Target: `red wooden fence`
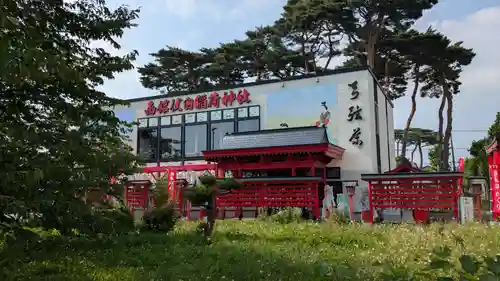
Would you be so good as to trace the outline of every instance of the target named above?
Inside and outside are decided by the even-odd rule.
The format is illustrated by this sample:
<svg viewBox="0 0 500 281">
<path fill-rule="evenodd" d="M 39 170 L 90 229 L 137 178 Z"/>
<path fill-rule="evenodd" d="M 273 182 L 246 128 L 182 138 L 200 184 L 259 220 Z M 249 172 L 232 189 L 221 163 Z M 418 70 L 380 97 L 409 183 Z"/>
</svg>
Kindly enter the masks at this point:
<svg viewBox="0 0 500 281">
<path fill-rule="evenodd" d="M 230 194 L 220 195 L 217 198 L 217 208 L 233 207 L 237 208 L 248 207 L 308 207 L 312 209 L 313 216 L 319 217 L 319 208 L 320 204 L 318 196 L 318 184 L 323 180 L 319 178 L 285 178 L 277 179 L 271 178 L 261 179 L 255 178 L 253 179 L 241 179 L 244 183 L 245 187 L 238 190 L 233 190 Z"/>
<path fill-rule="evenodd" d="M 457 180 L 445 180 L 432 181 L 428 180 L 397 182 L 399 181 L 369 181 L 369 198 L 371 221 L 373 223 L 373 209 L 386 209 L 390 208 L 401 209 L 407 209 L 420 211 L 424 210 L 427 211 L 435 209 L 446 210 L 452 210 L 457 223 L 459 219 L 458 210 L 458 199 L 459 193 L 457 185 Z"/>
</svg>

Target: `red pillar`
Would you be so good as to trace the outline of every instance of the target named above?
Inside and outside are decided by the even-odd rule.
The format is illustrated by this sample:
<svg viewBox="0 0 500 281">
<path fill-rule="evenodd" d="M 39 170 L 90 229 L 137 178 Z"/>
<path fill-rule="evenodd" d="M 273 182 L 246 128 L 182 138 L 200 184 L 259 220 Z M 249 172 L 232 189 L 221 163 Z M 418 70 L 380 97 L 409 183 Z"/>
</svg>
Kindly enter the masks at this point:
<svg viewBox="0 0 500 281">
<path fill-rule="evenodd" d="M 458 204 L 459 196 L 459 192 L 460 192 L 456 186 L 454 187 L 456 188 L 454 193 L 453 200 L 454 207 L 453 209 L 455 218 L 457 223 L 460 223 L 459 210 L 459 202 Z"/>
<path fill-rule="evenodd" d="M 491 209 L 493 220 L 496 221 L 500 214 L 500 180 L 499 176 L 500 172 L 499 166 L 500 162 L 500 155 L 499 151 L 495 151 L 488 156 L 489 165 L 490 179 L 491 205 Z"/>
<path fill-rule="evenodd" d="M 372 190 L 371 181 L 368 185 L 368 190 L 369 208 L 369 219 L 371 224 L 373 224 L 373 209 L 372 194 Z"/>
<path fill-rule="evenodd" d="M 224 178 L 225 176 L 225 169 L 220 168 L 220 166 L 217 166 L 216 171 L 216 177 L 219 178 Z M 216 211 L 217 217 L 219 216 L 219 208 L 217 206 L 217 199 L 216 201 L 216 206 L 212 206 L 214 207 Z M 226 211 L 224 206 L 223 208 L 222 206 L 222 214 L 223 212 L 222 218 L 225 218 Z"/>
<path fill-rule="evenodd" d="M 329 210 L 325 204 L 325 199 L 327 194 L 327 190 L 326 175 L 326 165 L 323 169 L 323 177 L 324 193 L 323 204 L 323 208 L 326 209 L 326 217 L 329 217 L 330 215 Z M 333 194 L 333 189 L 332 192 Z"/>
</svg>

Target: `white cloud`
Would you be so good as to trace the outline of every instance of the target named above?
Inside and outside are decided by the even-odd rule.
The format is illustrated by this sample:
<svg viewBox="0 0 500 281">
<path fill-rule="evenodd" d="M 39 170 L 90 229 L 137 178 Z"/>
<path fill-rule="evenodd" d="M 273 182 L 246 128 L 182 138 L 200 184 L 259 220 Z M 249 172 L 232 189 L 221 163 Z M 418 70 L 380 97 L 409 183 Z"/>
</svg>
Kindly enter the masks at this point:
<svg viewBox="0 0 500 281">
<path fill-rule="evenodd" d="M 177 16 L 183 19 L 187 19 L 195 15 L 199 10 L 199 8 L 200 2 L 196 3 L 196 0 L 165 0 L 166 10 L 167 8 L 167 13 L 169 13 Z"/>
<path fill-rule="evenodd" d="M 466 68 L 463 75 L 464 89 L 473 90 L 482 95 L 491 93 L 500 80 L 500 68 L 497 63 L 500 62 L 500 53 L 496 48 L 500 43 L 500 37 L 497 36 L 500 26 L 500 6 L 484 9 L 470 15 L 461 21 L 446 21 L 438 22 L 436 28 L 455 41 L 464 41 L 464 46 L 473 48 L 477 55 L 471 65 Z"/>
<path fill-rule="evenodd" d="M 187 20 L 197 17 L 209 18 L 216 21 L 241 19 L 249 15 L 249 13 L 261 12 L 265 12 L 276 8 L 280 10 L 284 3 L 284 0 L 241 0 L 237 1 L 221 0 L 164 0 L 167 13 L 179 17 L 180 19 Z"/>
<path fill-rule="evenodd" d="M 459 19 L 430 22 L 419 22 L 418 26 L 425 28 L 430 24 L 454 41 L 464 41 L 465 47 L 474 49 L 476 56 L 471 64 L 465 68 L 461 78 L 462 84 L 461 91 L 455 99 L 453 128 L 458 130 L 454 133 L 454 140 L 458 156 L 468 156 L 467 151 L 462 148 L 467 148 L 474 139 L 478 139 L 484 136 L 486 132 L 464 132 L 459 130 L 478 130 L 487 129 L 494 119 L 496 112 L 500 110 L 500 93 L 497 86 L 500 81 L 500 68 L 498 64 L 500 60 L 500 53 L 497 49 L 500 44 L 500 39 L 497 35 L 500 28 L 500 6 L 483 9 Z M 439 100 L 420 100 L 413 126 L 418 127 L 437 128 L 437 109 L 439 105 Z M 410 109 L 410 99 L 402 98 L 396 101 L 395 114 L 395 127 L 403 128 Z"/>
</svg>

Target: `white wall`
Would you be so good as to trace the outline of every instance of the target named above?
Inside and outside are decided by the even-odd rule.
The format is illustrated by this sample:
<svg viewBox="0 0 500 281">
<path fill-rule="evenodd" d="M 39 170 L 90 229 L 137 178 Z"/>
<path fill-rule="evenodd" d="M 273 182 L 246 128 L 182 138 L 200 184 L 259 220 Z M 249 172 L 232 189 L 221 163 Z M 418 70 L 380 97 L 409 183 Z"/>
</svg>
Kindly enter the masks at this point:
<svg viewBox="0 0 500 281">
<path fill-rule="evenodd" d="M 311 91 L 317 85 L 334 85 L 336 91 L 332 95 L 332 100 L 336 99 L 335 104 L 328 103 L 329 109 L 332 114 L 330 125 L 333 136 L 336 140 L 336 144 L 344 148 L 345 152 L 342 161 L 332 161 L 329 166 L 341 166 L 341 180 L 358 180 L 362 188 L 367 188 L 366 183 L 360 181 L 360 174 L 365 173 L 377 173 L 377 148 L 375 128 L 379 127 L 381 167 L 382 172 L 393 169 L 396 164 L 389 161 L 389 156 L 394 162 L 394 145 L 392 107 L 387 103 L 382 91 L 378 88 L 378 124 L 376 124 L 374 90 L 377 86 L 374 82 L 372 75 L 366 70 L 318 77 L 250 86 L 218 91 L 220 93 L 231 90 L 246 89 L 250 92 L 251 105 L 261 105 L 261 129 L 272 129 L 277 127 L 277 122 L 268 122 L 268 106 L 267 101 L 273 93 L 281 93 L 287 89 L 306 88 L 311 87 Z M 317 111 L 311 112 L 312 119 L 302 120 L 282 120 L 290 125 L 311 126 L 315 124 L 314 118 L 321 113 L 321 106 L 319 102 Z M 135 118 L 141 118 L 146 117 L 145 110 L 149 101 L 136 101 L 130 105 L 135 111 Z M 363 120 L 347 121 L 350 105 L 361 106 Z M 359 126 L 361 131 L 362 146 L 352 145 L 349 140 L 354 128 Z M 347 85 L 358 80 L 359 99 L 355 100 L 350 100 L 352 89 Z M 137 127 L 131 134 L 131 146 L 136 150 L 137 136 Z M 301 100 L 291 97 L 288 101 L 294 105 L 301 104 Z M 182 96 L 180 98 L 194 97 L 200 94 L 210 94 L 211 92 Z M 157 104 L 166 98 L 158 98 L 153 100 Z M 386 104 L 389 118 L 386 123 Z M 168 113 L 164 115 L 172 115 L 177 113 Z M 314 97 L 314 91 L 309 94 Z M 389 131 L 389 140 L 386 136 Z M 389 150 L 386 146 L 389 141 Z M 170 165 L 179 163 L 167 163 Z"/>
</svg>

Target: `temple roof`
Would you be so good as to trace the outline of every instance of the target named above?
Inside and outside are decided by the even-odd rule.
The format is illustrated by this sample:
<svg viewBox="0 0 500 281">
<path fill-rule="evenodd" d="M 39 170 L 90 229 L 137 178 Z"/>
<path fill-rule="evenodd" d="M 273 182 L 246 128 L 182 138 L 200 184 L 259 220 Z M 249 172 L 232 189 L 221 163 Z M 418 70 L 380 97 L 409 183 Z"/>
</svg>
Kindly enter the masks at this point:
<svg viewBox="0 0 500 281">
<path fill-rule="evenodd" d="M 486 147 L 485 148 L 486 152 L 489 154 L 494 153 L 492 152 L 497 151 L 500 143 L 500 133 L 497 133 L 490 144 Z"/>
<path fill-rule="evenodd" d="M 223 137 L 220 150 L 233 149 L 261 148 L 268 147 L 293 146 L 302 145 L 331 144 L 328 139 L 326 128 L 322 127 L 311 126 L 309 127 L 281 128 L 279 129 L 265 130 L 230 134 Z"/>
<path fill-rule="evenodd" d="M 410 162 L 408 159 L 404 158 L 400 160 L 400 164 L 399 162 L 398 165 L 395 169 L 388 171 L 384 172 L 387 174 L 404 173 L 418 173 L 423 172 L 422 170 L 418 168 L 418 166 L 414 163 Z"/>
</svg>

